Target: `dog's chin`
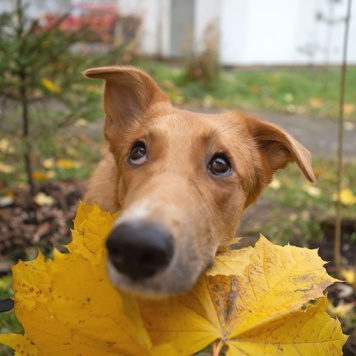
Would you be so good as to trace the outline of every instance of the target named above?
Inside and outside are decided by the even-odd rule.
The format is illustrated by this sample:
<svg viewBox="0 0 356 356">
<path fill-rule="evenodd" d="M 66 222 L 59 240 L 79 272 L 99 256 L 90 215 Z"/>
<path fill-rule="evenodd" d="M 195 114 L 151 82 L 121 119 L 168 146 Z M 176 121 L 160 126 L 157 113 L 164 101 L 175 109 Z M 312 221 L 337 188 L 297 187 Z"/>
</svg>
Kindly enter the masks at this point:
<svg viewBox="0 0 356 356">
<path fill-rule="evenodd" d="M 121 290 L 144 298 L 153 299 L 160 299 L 185 293 L 192 290 L 199 277 L 206 268 L 203 268 L 189 275 L 182 276 L 182 273 L 177 274 L 173 273 L 169 269 L 152 277 L 135 281 L 124 275 L 115 268 L 109 260 L 107 263 L 107 268 L 109 277 L 114 286 Z"/>
</svg>

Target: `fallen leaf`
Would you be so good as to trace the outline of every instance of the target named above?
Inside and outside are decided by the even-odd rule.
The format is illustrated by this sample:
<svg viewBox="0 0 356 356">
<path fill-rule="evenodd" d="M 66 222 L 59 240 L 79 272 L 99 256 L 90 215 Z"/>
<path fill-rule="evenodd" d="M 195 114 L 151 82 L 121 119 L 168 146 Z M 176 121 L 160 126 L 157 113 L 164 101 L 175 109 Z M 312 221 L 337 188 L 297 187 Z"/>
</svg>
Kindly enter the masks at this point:
<svg viewBox="0 0 356 356">
<path fill-rule="evenodd" d="M 34 179 L 39 181 L 46 180 L 53 178 L 55 176 L 55 172 L 53 171 L 42 172 L 40 171 L 34 171 L 33 170 L 32 175 Z"/>
<path fill-rule="evenodd" d="M 280 189 L 281 185 L 280 179 L 279 181 L 277 178 L 273 178 L 272 182 L 269 185 L 269 187 L 273 189 L 273 190 L 277 190 Z"/>
<path fill-rule="evenodd" d="M 54 201 L 53 197 L 49 196 L 42 192 L 37 193 L 33 199 L 33 200 L 37 205 L 42 206 L 49 205 L 53 205 Z"/>
<path fill-rule="evenodd" d="M 346 303 L 342 300 L 335 306 L 330 302 L 329 301 L 328 308 L 328 312 L 334 317 L 341 318 L 345 318 L 347 314 L 351 312 L 354 308 L 356 304 L 354 303 Z"/>
<path fill-rule="evenodd" d="M 11 144 L 9 140 L 5 138 L 1 139 L 0 140 L 0 152 L 5 153 L 13 153 L 15 151 L 15 147 Z"/>
<path fill-rule="evenodd" d="M 303 189 L 303 190 L 311 196 L 313 197 L 317 197 L 321 196 L 321 189 L 319 187 L 313 186 L 309 184 L 304 184 Z"/>
<path fill-rule="evenodd" d="M 9 190 L 4 190 L 6 191 L 2 191 L 0 197 L 0 207 L 5 207 L 10 205 L 13 204 L 14 200 L 14 196 L 13 192 Z"/>
<path fill-rule="evenodd" d="M 87 126 L 88 123 L 86 119 L 80 118 L 79 120 L 78 118 L 75 122 L 75 126 L 78 127 L 83 127 Z"/>
<path fill-rule="evenodd" d="M 309 101 L 311 107 L 315 109 L 316 109 L 320 108 L 323 104 L 323 100 L 319 98 L 311 98 Z"/>
<path fill-rule="evenodd" d="M 41 79 L 41 84 L 49 91 L 53 93 L 54 93 L 58 94 L 62 92 L 62 89 L 58 86 L 52 81 L 50 79 L 44 78 L 45 79 Z"/>
<path fill-rule="evenodd" d="M 293 94 L 289 93 L 286 93 L 284 96 L 284 100 L 289 103 L 293 102 L 294 101 L 294 97 Z"/>
<path fill-rule="evenodd" d="M 344 111 L 345 115 L 349 115 L 353 114 L 356 110 L 356 108 L 354 104 L 349 103 L 345 103 L 343 109 L 344 107 Z"/>
<path fill-rule="evenodd" d="M 333 196 L 333 200 L 336 201 L 339 199 L 340 199 L 341 203 L 346 206 L 350 206 L 356 204 L 356 197 L 351 190 L 352 189 L 346 188 L 344 189 L 342 189 L 340 193 L 340 197 L 338 199 L 338 195 L 335 193 Z"/>
<path fill-rule="evenodd" d="M 49 159 L 45 159 L 42 163 L 42 166 L 47 169 L 51 169 L 55 168 L 56 164 L 54 159 L 52 158 L 47 158 Z"/>
<path fill-rule="evenodd" d="M 11 166 L 4 163 L 0 162 L 0 171 L 1 173 L 10 174 L 15 172 L 15 168 Z"/>
<path fill-rule="evenodd" d="M 355 273 L 355 268 L 354 270 L 348 269 L 342 269 L 341 273 L 345 280 L 348 284 L 352 285 L 356 282 Z"/>
<path fill-rule="evenodd" d="M 75 162 L 74 162 L 70 160 L 64 159 L 60 159 L 56 161 L 56 166 L 65 169 L 70 170 L 75 168 Z"/>
</svg>

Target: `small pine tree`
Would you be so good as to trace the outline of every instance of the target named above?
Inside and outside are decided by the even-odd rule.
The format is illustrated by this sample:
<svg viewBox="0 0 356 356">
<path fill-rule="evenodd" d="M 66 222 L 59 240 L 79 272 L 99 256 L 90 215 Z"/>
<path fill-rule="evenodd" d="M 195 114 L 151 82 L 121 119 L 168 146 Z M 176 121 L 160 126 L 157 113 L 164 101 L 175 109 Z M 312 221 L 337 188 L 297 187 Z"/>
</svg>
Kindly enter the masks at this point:
<svg viewBox="0 0 356 356">
<path fill-rule="evenodd" d="M 74 119 L 84 116 L 93 109 L 94 102 L 88 93 L 83 94 L 83 86 L 79 84 L 85 80 L 80 73 L 85 69 L 96 64 L 103 55 L 95 55 L 85 56 L 77 50 L 73 50 L 73 46 L 90 39 L 91 33 L 90 29 L 84 26 L 77 31 L 61 30 L 61 24 L 67 15 L 50 19 L 45 26 L 41 26 L 38 20 L 30 20 L 26 13 L 27 7 L 22 0 L 17 0 L 13 11 L 1 15 L 0 20 L 0 99 L 5 100 L 15 107 L 20 121 L 15 128 L 15 133 L 22 143 L 21 154 L 31 195 L 35 194 L 35 187 L 33 176 L 32 158 L 36 141 L 37 139 L 48 136 L 49 132 L 72 123 Z M 106 53 L 106 60 L 101 65 L 111 59 L 120 60 L 119 54 L 123 54 L 125 48 L 123 46 L 112 49 L 111 56 Z M 39 102 L 47 107 L 45 115 L 38 115 Z M 15 119 L 3 110 L 3 117 L 8 124 Z"/>
</svg>

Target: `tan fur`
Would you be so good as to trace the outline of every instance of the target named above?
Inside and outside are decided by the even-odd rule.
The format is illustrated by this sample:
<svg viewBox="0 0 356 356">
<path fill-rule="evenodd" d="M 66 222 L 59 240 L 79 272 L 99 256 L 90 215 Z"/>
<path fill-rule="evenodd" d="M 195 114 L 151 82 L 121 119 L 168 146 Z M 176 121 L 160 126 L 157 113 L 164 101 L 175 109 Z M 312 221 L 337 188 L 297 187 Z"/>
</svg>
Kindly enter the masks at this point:
<svg viewBox="0 0 356 356">
<path fill-rule="evenodd" d="M 167 271 L 137 285 L 133 282 L 124 281 L 119 274 L 112 277 L 119 286 L 143 294 L 152 293 L 163 294 L 178 293 L 192 288 L 199 275 L 212 263 L 217 250 L 224 247 L 235 234 L 243 210 L 257 199 L 261 192 L 271 181 L 276 170 L 283 168 L 290 162 L 296 162 L 307 179 L 314 182 L 315 178 L 312 168 L 310 152 L 283 130 L 272 124 L 234 112 L 216 115 L 200 114 L 174 108 L 156 83 L 144 72 L 131 67 L 104 67 L 87 70 L 84 74 L 91 78 L 105 79 L 104 101 L 105 120 L 104 134 L 109 144 L 109 149 L 93 174 L 84 201 L 91 204 L 97 202 L 102 209 L 114 212 L 121 210 L 120 222 L 136 218 L 156 222 L 173 233 L 175 245 L 175 257 Z M 223 178 L 210 176 L 206 167 L 210 159 L 217 152 L 224 152 L 230 158 L 233 170 L 232 176 Z M 141 166 L 132 166 L 127 161 L 133 143 L 138 140 L 145 142 L 148 152 L 148 161 Z"/>
</svg>

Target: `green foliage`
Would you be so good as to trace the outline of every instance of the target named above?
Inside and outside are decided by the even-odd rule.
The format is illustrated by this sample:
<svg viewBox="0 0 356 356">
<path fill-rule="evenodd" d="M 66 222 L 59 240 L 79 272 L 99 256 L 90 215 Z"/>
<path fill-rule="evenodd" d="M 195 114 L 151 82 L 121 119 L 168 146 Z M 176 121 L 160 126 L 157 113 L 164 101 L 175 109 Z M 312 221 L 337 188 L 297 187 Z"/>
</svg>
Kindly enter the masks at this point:
<svg viewBox="0 0 356 356">
<path fill-rule="evenodd" d="M 96 118 L 102 115 L 100 108 L 97 103 L 101 94 L 99 88 L 93 85 L 89 85 L 81 73 L 86 68 L 99 65 L 113 64 L 124 59 L 132 59 L 131 53 L 125 53 L 126 45 L 119 45 L 100 55 L 82 53 L 89 50 L 84 43 L 91 38 L 91 30 L 85 26 L 74 31 L 62 30 L 60 26 L 66 15 L 53 19 L 44 26 L 37 21 L 30 21 L 26 13 L 27 9 L 22 0 L 17 0 L 14 11 L 2 15 L 0 19 L 0 98 L 2 102 L 2 111 L 0 119 L 0 125 L 5 137 L 11 137 L 11 142 L 15 144 L 16 150 L 12 156 L 22 156 L 28 183 L 33 194 L 35 188 L 33 178 L 33 165 L 35 151 L 47 145 L 55 147 L 54 134 L 60 129 L 72 123 L 79 118 Z"/>
</svg>

